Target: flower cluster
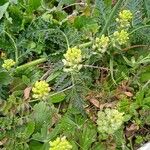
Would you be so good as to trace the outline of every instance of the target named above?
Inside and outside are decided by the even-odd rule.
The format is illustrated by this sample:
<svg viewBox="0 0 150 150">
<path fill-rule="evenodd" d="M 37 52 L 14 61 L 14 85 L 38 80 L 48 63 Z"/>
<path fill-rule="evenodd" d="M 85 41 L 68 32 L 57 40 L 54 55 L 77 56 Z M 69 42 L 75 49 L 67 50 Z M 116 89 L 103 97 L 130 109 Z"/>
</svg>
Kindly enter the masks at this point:
<svg viewBox="0 0 150 150">
<path fill-rule="evenodd" d="M 64 71 L 67 72 L 79 71 L 82 67 L 82 64 L 80 64 L 82 61 L 82 55 L 81 50 L 75 47 L 73 48 L 69 48 L 66 53 L 67 54 L 64 54 L 65 59 L 62 60 L 65 66 Z"/>
<path fill-rule="evenodd" d="M 4 68 L 8 70 L 9 70 L 15 65 L 15 61 L 11 59 L 8 59 L 4 60 L 4 62 L 2 66 Z"/>
<path fill-rule="evenodd" d="M 107 108 L 103 111 L 99 111 L 98 114 L 98 121 L 97 119 L 98 128 L 99 132 L 103 135 L 112 135 L 115 131 L 119 129 L 123 123 L 124 119 L 124 113 L 120 113 L 118 110 L 114 109 L 111 109 Z"/>
<path fill-rule="evenodd" d="M 107 49 L 109 45 L 109 41 L 111 41 L 108 39 L 110 38 L 104 35 L 102 35 L 101 38 L 96 38 L 95 43 L 93 46 L 93 49 L 97 49 L 99 52 L 104 53 Z"/>
<path fill-rule="evenodd" d="M 126 43 L 129 39 L 129 34 L 126 30 L 122 30 L 119 32 L 120 31 L 115 31 L 113 35 L 115 39 L 118 43 L 119 45 L 123 45 L 126 44 Z"/>
<path fill-rule="evenodd" d="M 44 99 L 45 99 L 48 94 L 50 90 L 49 84 L 45 81 L 44 80 L 42 81 L 36 81 L 36 83 L 35 83 L 33 88 L 32 89 L 33 94 L 33 98 L 41 99 L 39 98 Z"/>
<path fill-rule="evenodd" d="M 129 35 L 128 30 L 130 26 L 130 22 L 133 16 L 131 12 L 129 11 L 131 10 L 123 10 L 123 11 L 119 13 L 119 18 L 118 18 L 115 20 L 119 23 L 118 27 L 118 31 L 115 31 L 113 35 L 112 41 L 114 46 L 119 46 L 127 44 L 129 39 Z"/>
<path fill-rule="evenodd" d="M 61 138 L 59 136 L 56 140 L 52 141 L 49 142 L 50 146 L 50 149 L 48 150 L 71 150 L 72 149 L 72 145 L 68 142 L 65 136 Z"/>
<path fill-rule="evenodd" d="M 123 10 L 123 11 L 119 13 L 119 18 L 116 19 L 116 21 L 120 24 L 120 28 L 128 28 L 130 26 L 130 22 L 133 16 L 130 10 Z"/>
</svg>

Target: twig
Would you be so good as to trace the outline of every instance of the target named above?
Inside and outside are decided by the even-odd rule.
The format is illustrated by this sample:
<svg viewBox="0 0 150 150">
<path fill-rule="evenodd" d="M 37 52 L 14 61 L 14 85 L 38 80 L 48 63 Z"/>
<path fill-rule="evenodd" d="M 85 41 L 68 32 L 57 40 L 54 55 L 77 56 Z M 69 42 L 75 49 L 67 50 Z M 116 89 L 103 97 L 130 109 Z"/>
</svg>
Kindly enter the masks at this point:
<svg viewBox="0 0 150 150">
<path fill-rule="evenodd" d="M 41 80 L 45 80 L 51 72 L 52 71 L 51 68 L 39 79 Z"/>
<path fill-rule="evenodd" d="M 74 87 L 75 85 L 74 84 L 62 90 L 48 96 L 50 97 L 54 96 L 68 90 Z"/>
<path fill-rule="evenodd" d="M 74 3 L 64 7 L 61 9 L 63 10 L 69 7 L 76 5 L 86 5 L 88 3 L 84 3 L 80 2 L 82 3 Z"/>
<path fill-rule="evenodd" d="M 100 66 L 87 65 L 82 65 L 85 67 L 93 68 L 97 69 L 106 70 L 106 71 L 111 70 L 109 68 L 99 67 Z"/>
<path fill-rule="evenodd" d="M 143 47 L 148 47 L 148 45 L 135 45 L 128 47 L 121 50 L 126 51 L 134 48 Z"/>
</svg>

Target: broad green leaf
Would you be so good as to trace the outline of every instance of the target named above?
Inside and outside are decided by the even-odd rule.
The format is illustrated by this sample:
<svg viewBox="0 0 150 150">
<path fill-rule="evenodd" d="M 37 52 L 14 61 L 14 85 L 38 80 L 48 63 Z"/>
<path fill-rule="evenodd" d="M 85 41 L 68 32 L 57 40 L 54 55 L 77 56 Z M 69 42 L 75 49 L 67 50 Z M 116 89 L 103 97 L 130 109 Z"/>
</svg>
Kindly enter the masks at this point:
<svg viewBox="0 0 150 150">
<path fill-rule="evenodd" d="M 40 132 L 38 132 L 34 134 L 33 133 L 32 139 L 42 142 L 45 142 L 47 139 L 48 129 L 48 125 L 47 125 L 43 123 L 42 128 L 41 126 Z"/>
<path fill-rule="evenodd" d="M 36 140 L 37 141 L 44 142 L 48 142 L 53 139 L 57 137 L 57 136 L 60 132 L 62 130 L 58 124 L 54 129 L 52 129 L 49 133 L 49 129 L 48 125 L 44 124 L 43 125 L 40 131 L 41 132 L 38 132 L 34 134 L 33 133 L 32 139 Z"/>
<path fill-rule="evenodd" d="M 146 82 L 146 81 L 150 80 L 150 72 L 146 72 L 142 73 L 140 78 L 142 82 Z"/>
<path fill-rule="evenodd" d="M 50 96 L 50 102 L 54 103 L 58 103 L 63 101 L 64 100 L 66 96 L 65 93 L 62 92 L 62 93 L 57 94 L 53 96 Z"/>
<path fill-rule="evenodd" d="M 0 5 L 4 5 L 7 1 L 8 3 L 8 0 L 0 0 Z"/>
<path fill-rule="evenodd" d="M 32 140 L 29 144 L 30 150 L 44 150 L 42 148 L 43 146 L 44 145 L 40 143 L 40 142 Z"/>
<path fill-rule="evenodd" d="M 8 72 L 4 71 L 0 71 L 0 84 L 7 85 L 11 82 L 11 77 Z"/>
<path fill-rule="evenodd" d="M 92 144 L 92 143 L 96 141 L 96 133 L 97 135 L 96 129 L 94 125 L 91 124 L 93 123 L 88 122 L 90 123 L 88 123 L 83 127 L 83 131 L 80 135 L 79 133 L 80 136 L 79 137 L 80 144 L 83 149 L 86 150 L 90 149 L 90 148 Z"/>
<path fill-rule="evenodd" d="M 23 75 L 22 78 L 22 82 L 27 85 L 31 84 L 30 83 L 30 80 L 27 76 Z"/>
<path fill-rule="evenodd" d="M 96 23 L 98 22 L 94 22 L 96 21 L 92 18 L 84 16 L 80 16 L 76 18 L 74 22 L 74 26 L 78 29 L 82 29 L 82 28 L 86 31 L 92 32 L 95 33 L 98 31 L 99 27 L 100 26 Z"/>
<path fill-rule="evenodd" d="M 9 5 L 9 2 L 5 3 L 4 5 L 0 6 L 0 20 L 6 12 L 7 9 Z"/>
<path fill-rule="evenodd" d="M 29 122 L 26 127 L 24 132 L 25 136 L 27 139 L 33 134 L 35 127 L 35 123 L 32 121 L 33 122 Z"/>
<path fill-rule="evenodd" d="M 29 0 L 28 3 L 28 11 L 31 13 L 36 10 L 38 9 L 41 4 L 41 1 L 43 0 Z"/>
<path fill-rule="evenodd" d="M 49 105 L 48 107 L 46 103 L 42 101 L 43 102 L 40 102 L 33 107 L 33 111 L 34 110 L 32 114 L 33 118 L 35 121 L 36 125 L 36 129 L 37 129 L 39 130 L 45 122 L 45 124 L 49 124 L 51 121 L 52 116 L 51 115 L 51 111 Z"/>
</svg>

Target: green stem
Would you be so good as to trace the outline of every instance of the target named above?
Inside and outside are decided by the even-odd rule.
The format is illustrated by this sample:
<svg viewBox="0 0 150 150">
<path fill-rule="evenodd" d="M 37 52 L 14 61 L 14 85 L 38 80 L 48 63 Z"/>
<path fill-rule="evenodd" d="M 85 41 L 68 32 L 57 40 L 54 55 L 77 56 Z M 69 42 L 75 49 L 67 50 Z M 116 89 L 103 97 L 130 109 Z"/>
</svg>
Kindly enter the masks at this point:
<svg viewBox="0 0 150 150">
<path fill-rule="evenodd" d="M 105 33 L 107 29 L 110 24 L 110 22 L 111 22 L 113 17 L 117 11 L 123 1 L 124 0 L 118 0 L 118 2 L 116 4 L 113 8 L 110 15 L 109 16 L 103 29 L 100 34 L 101 37 L 103 34 L 105 34 Z"/>
<path fill-rule="evenodd" d="M 10 34 L 4 30 L 3 32 L 9 37 L 13 44 L 15 51 L 15 60 L 17 64 L 18 62 L 18 50 L 16 44 L 14 40 Z"/>
<path fill-rule="evenodd" d="M 91 41 L 83 44 L 81 44 L 79 46 L 79 48 L 86 47 L 90 46 L 92 43 Z"/>
<path fill-rule="evenodd" d="M 64 32 L 60 30 L 60 31 L 65 38 L 67 44 L 68 50 L 70 46 L 69 47 L 69 42 L 67 37 L 65 33 Z"/>
<path fill-rule="evenodd" d="M 35 60 L 22 65 L 17 67 L 16 70 L 17 71 L 25 70 L 26 68 L 37 65 L 46 61 L 47 61 L 47 58 L 42 58 Z"/>
<path fill-rule="evenodd" d="M 150 27 L 150 25 L 144 25 L 146 26 L 141 26 L 135 29 L 131 32 L 129 33 L 132 34 L 138 30 L 143 28 Z"/>
</svg>

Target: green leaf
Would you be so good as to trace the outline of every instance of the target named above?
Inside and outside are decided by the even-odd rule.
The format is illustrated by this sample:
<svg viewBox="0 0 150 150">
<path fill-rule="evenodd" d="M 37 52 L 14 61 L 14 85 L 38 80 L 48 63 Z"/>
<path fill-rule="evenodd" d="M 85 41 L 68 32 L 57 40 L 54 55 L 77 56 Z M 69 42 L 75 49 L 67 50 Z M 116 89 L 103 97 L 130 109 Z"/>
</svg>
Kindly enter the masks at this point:
<svg viewBox="0 0 150 150">
<path fill-rule="evenodd" d="M 6 12 L 7 9 L 9 5 L 9 2 L 5 3 L 4 5 L 0 6 L 0 20 Z"/>
<path fill-rule="evenodd" d="M 145 6 L 147 13 L 148 18 L 150 18 L 150 1 L 148 0 L 144 0 Z"/>
<path fill-rule="evenodd" d="M 24 133 L 27 140 L 33 133 L 35 128 L 35 123 L 36 122 L 32 121 L 28 123 L 26 127 Z"/>
<path fill-rule="evenodd" d="M 68 5 L 75 3 L 77 1 L 75 0 L 57 0 L 58 3 L 59 1 L 59 5 L 65 5 L 63 4 Z"/>
<path fill-rule="evenodd" d="M 27 76 L 23 75 L 22 78 L 22 82 L 27 85 L 31 84 L 30 83 L 30 80 Z"/>
<path fill-rule="evenodd" d="M 37 104 L 33 107 L 34 112 L 33 110 L 32 116 L 33 114 L 33 118 L 35 121 L 37 131 L 38 130 L 41 128 L 44 123 L 47 124 L 49 124 L 51 121 L 52 116 L 51 115 L 51 110 L 49 106 L 46 106 L 48 105 L 44 102 L 41 102 Z"/>
<path fill-rule="evenodd" d="M 94 150 L 106 150 L 106 146 L 99 142 L 95 144 L 92 148 Z"/>
<path fill-rule="evenodd" d="M 38 9 L 41 4 L 41 1 L 43 0 L 29 0 L 28 3 L 29 4 L 28 7 L 28 11 L 31 13 L 36 10 Z"/>
<path fill-rule="evenodd" d="M 143 104 L 144 92 L 142 89 L 141 91 L 137 92 L 136 95 L 136 103 L 140 106 Z"/>
<path fill-rule="evenodd" d="M 32 139 L 42 142 L 45 142 L 47 138 L 48 130 L 48 125 L 47 125 L 44 123 L 41 128 L 41 131 L 36 133 L 37 134 L 33 134 Z"/>
<path fill-rule="evenodd" d="M 140 78 L 141 80 L 141 82 L 145 82 L 149 80 L 150 80 L 150 72 L 145 72 L 143 73 L 142 73 Z"/>
<path fill-rule="evenodd" d="M 75 19 L 74 26 L 78 29 L 83 29 L 88 32 L 88 31 L 91 32 L 96 33 L 98 31 L 99 27 L 99 26 L 96 21 L 92 18 L 84 16 L 80 16 Z"/>
<path fill-rule="evenodd" d="M 0 71 L 0 84 L 7 85 L 11 82 L 11 76 L 7 73 L 9 72 L 4 71 Z"/>
<path fill-rule="evenodd" d="M 17 4 L 18 2 L 18 0 L 9 0 L 10 4 L 11 3 Z"/>
<path fill-rule="evenodd" d="M 57 77 L 58 77 L 59 74 L 60 76 L 60 72 L 53 72 L 46 80 L 46 82 L 49 82 L 53 80 Z"/>
<path fill-rule="evenodd" d="M 90 149 L 90 148 L 92 144 L 96 139 L 96 133 L 97 135 L 96 130 L 96 129 L 94 125 L 93 124 L 89 122 L 89 123 L 86 124 L 83 128 L 83 133 L 82 131 L 81 136 L 79 133 L 79 138 L 80 144 L 82 148 L 82 149 L 86 150 Z"/>
<path fill-rule="evenodd" d="M 30 150 L 44 150 L 42 148 L 43 146 L 44 145 L 40 143 L 40 142 L 32 140 L 29 144 Z"/>
<path fill-rule="evenodd" d="M 150 107 L 150 97 L 147 97 L 143 99 L 144 106 L 145 105 L 146 105 Z"/>
<path fill-rule="evenodd" d="M 66 96 L 65 93 L 62 92 L 62 93 L 57 94 L 53 96 L 50 96 L 50 102 L 54 103 L 58 103 L 63 101 L 64 100 Z"/>
</svg>

